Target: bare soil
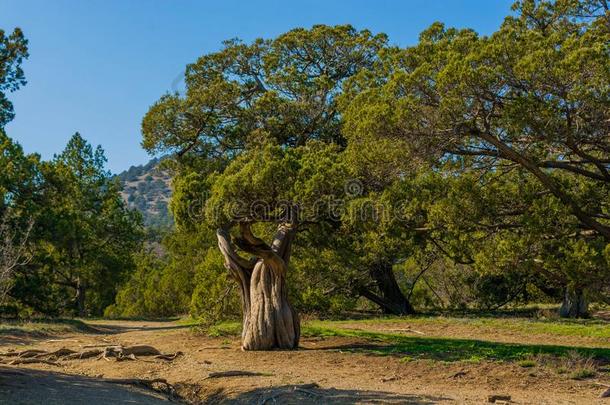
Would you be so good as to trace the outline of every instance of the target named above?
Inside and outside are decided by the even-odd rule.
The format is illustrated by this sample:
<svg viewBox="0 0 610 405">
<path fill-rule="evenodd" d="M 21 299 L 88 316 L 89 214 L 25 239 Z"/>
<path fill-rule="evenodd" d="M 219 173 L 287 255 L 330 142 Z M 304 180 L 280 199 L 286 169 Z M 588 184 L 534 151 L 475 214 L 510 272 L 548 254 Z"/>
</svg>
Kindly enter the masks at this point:
<svg viewBox="0 0 610 405">
<path fill-rule="evenodd" d="M 33 348 L 47 350 L 66 348 L 82 350 L 85 345 L 152 345 L 164 353 L 183 352 L 182 356 L 170 361 L 141 357 L 136 360 L 115 361 L 96 358 L 60 361 L 58 366 L 46 364 L 0 365 L 0 403 L 15 404 L 74 404 L 86 402 L 91 405 L 114 403 L 158 404 L 171 400 L 167 395 L 136 386 L 115 384 L 106 381 L 117 378 L 166 379 L 174 388 L 179 400 L 192 403 L 317 404 L 326 403 L 487 404 L 489 395 L 509 395 L 513 404 L 610 404 L 610 399 L 597 398 L 605 390 L 601 384 L 610 384 L 609 374 L 589 380 L 574 380 L 543 367 L 525 368 L 514 363 L 485 361 L 475 362 L 444 362 L 428 360 L 402 361 L 400 356 L 383 356 L 354 352 L 354 348 L 370 346 L 372 342 L 357 338 L 303 338 L 297 351 L 242 352 L 238 338 L 213 338 L 195 334 L 190 328 L 171 322 L 97 321 L 89 323 L 93 329 L 83 333 L 69 333 L 58 336 L 1 336 L 0 351 Z M 412 326 L 420 332 L 451 337 L 472 337 L 482 340 L 499 340 L 495 333 L 464 336 L 465 331 L 448 327 L 441 331 Z M 251 375 L 224 376 L 209 378 L 212 373 L 247 370 Z M 552 344 L 578 345 L 581 341 L 553 336 Z M 374 326 L 360 323 L 353 326 L 361 329 Z M 401 323 L 387 328 L 407 327 Z"/>
</svg>

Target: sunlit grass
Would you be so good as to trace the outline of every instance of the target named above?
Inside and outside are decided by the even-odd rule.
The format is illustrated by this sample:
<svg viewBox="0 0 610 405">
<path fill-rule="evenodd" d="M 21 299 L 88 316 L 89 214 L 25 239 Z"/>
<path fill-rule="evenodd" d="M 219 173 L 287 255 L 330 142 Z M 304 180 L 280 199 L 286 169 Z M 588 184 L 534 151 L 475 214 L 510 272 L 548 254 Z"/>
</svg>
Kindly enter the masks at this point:
<svg viewBox="0 0 610 405">
<path fill-rule="evenodd" d="M 302 326 L 302 336 L 307 337 L 321 337 L 325 338 L 338 337 L 354 338 L 358 341 L 334 348 L 346 352 L 359 352 L 380 355 L 393 355 L 401 357 L 402 361 L 424 360 L 424 359 L 449 362 L 458 361 L 480 362 L 484 360 L 489 361 L 507 361 L 516 362 L 523 367 L 533 367 L 537 363 L 532 359 L 538 356 L 548 356 L 552 358 L 560 358 L 573 356 L 577 354 L 583 357 L 594 358 L 603 362 L 610 362 L 610 348 L 590 348 L 566 346 L 505 343 L 466 339 L 435 337 L 407 336 L 400 334 L 369 330 L 344 328 L 348 321 L 307 321 Z M 215 337 L 239 336 L 241 332 L 241 324 L 237 322 L 222 322 L 207 329 L 207 335 Z M 395 321 L 398 319 L 373 319 L 359 322 L 379 322 Z M 431 322 L 443 322 L 448 321 L 430 317 Z M 499 333 L 503 330 L 498 325 Z M 555 331 L 566 330 L 559 328 Z"/>
<path fill-rule="evenodd" d="M 565 346 L 504 343 L 467 339 L 406 336 L 397 334 L 363 330 L 345 329 L 338 327 L 327 327 L 316 325 L 305 325 L 302 332 L 304 336 L 334 337 L 332 336 L 358 338 L 363 340 L 364 344 L 350 344 L 340 350 L 356 352 L 364 352 L 381 355 L 394 355 L 407 356 L 412 359 L 428 359 L 442 361 L 479 361 L 483 360 L 500 361 L 523 361 L 538 355 L 549 355 L 555 357 L 561 357 L 566 356 L 570 353 L 578 353 L 583 356 L 591 357 L 605 362 L 610 361 L 610 348 L 586 348 Z"/>
<path fill-rule="evenodd" d="M 464 326 L 475 329 L 491 329 L 499 331 L 509 331 L 530 334 L 544 334 L 564 336 L 589 337 L 599 339 L 608 339 L 610 344 L 610 323 L 605 321 L 585 319 L 564 320 L 554 319 L 508 318 L 442 317 L 416 317 L 394 317 L 367 319 L 339 321 L 312 321 L 314 325 L 339 327 L 349 324 L 358 324 L 367 325 L 401 323 L 407 323 L 411 325 Z"/>
</svg>

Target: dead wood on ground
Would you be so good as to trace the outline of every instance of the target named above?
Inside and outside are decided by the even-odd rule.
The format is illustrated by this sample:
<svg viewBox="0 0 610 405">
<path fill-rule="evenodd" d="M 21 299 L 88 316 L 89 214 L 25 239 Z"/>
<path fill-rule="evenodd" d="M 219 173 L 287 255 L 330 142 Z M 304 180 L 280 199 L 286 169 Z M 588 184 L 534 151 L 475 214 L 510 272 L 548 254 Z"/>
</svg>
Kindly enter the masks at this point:
<svg viewBox="0 0 610 405">
<path fill-rule="evenodd" d="M 48 351 L 35 349 L 31 349 L 22 351 L 11 351 L 0 353 L 0 363 L 11 364 L 9 365 L 42 363 L 45 364 L 58 365 L 57 360 L 75 360 L 86 359 L 94 357 L 107 360 L 113 359 L 117 361 L 130 360 L 138 360 L 138 356 L 152 356 L 156 359 L 167 361 L 172 361 L 184 353 L 180 352 L 170 353 L 162 353 L 153 346 L 145 345 L 121 346 L 123 345 L 109 345 L 103 346 L 93 345 L 98 348 L 91 348 L 86 350 L 78 351 L 66 348 L 62 348 L 54 351 Z M 8 358 L 6 362 L 3 358 Z"/>
</svg>

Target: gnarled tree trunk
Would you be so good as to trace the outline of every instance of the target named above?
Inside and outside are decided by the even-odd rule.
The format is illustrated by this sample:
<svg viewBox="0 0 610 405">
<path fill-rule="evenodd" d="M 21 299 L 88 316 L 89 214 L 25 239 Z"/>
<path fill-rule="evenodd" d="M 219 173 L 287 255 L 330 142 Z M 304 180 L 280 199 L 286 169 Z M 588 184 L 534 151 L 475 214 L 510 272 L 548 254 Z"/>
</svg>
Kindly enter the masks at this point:
<svg viewBox="0 0 610 405">
<path fill-rule="evenodd" d="M 83 317 L 87 316 L 85 307 L 86 297 L 86 286 L 79 276 L 76 282 L 76 291 L 75 300 L 77 308 L 78 316 Z"/>
<path fill-rule="evenodd" d="M 588 301 L 582 288 L 570 288 L 566 288 L 563 301 L 559 311 L 560 316 L 566 318 L 584 318 L 589 316 L 588 307 Z"/>
<path fill-rule="evenodd" d="M 243 221 L 240 225 L 241 236 L 234 241 L 239 248 L 256 256 L 249 260 L 243 258 L 236 253 L 227 229 L 218 229 L 217 234 L 219 247 L 225 259 L 225 266 L 240 286 L 243 315 L 242 348 L 248 350 L 292 349 L 299 347 L 300 327 L 298 316 L 288 301 L 286 282 L 287 266 L 290 255 L 291 245 L 296 230 L 293 224 L 280 224 L 271 247 L 252 234 L 249 223 Z"/>
<path fill-rule="evenodd" d="M 395 277 L 392 264 L 389 261 L 372 265 L 369 270 L 369 274 L 374 281 L 379 292 L 379 296 L 368 289 L 361 290 L 361 295 L 379 305 L 383 312 L 387 314 L 398 315 L 406 315 L 415 313 L 414 309 L 407 298 L 403 293 L 400 288 Z"/>
</svg>

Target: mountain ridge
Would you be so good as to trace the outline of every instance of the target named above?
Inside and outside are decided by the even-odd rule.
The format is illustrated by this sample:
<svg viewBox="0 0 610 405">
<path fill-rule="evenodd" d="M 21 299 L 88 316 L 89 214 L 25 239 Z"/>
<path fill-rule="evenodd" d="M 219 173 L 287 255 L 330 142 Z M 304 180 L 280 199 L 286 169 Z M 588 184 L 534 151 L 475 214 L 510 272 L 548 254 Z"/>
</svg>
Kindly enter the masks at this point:
<svg viewBox="0 0 610 405">
<path fill-rule="evenodd" d="M 171 177 L 168 171 L 163 169 L 159 166 L 164 158 L 153 158 L 149 162 L 137 166 L 133 165 L 128 169 L 116 175 L 120 182 L 122 187 L 121 196 L 129 208 L 138 210 L 142 214 L 145 227 L 169 227 L 173 226 L 173 219 L 169 211 L 168 206 L 171 195 Z"/>
</svg>

